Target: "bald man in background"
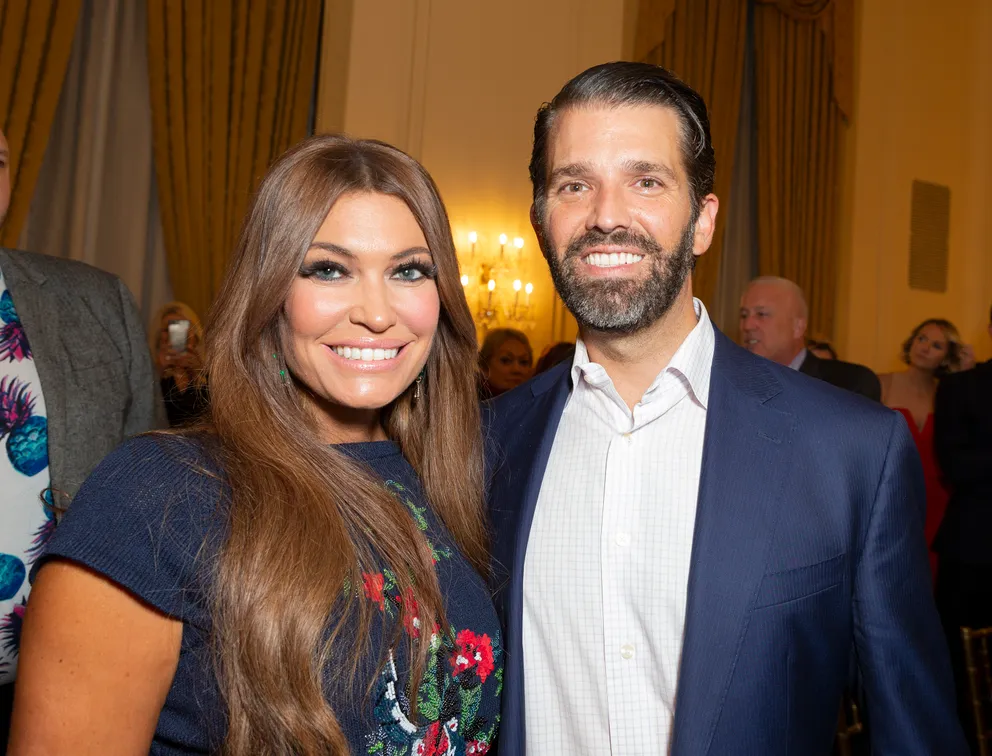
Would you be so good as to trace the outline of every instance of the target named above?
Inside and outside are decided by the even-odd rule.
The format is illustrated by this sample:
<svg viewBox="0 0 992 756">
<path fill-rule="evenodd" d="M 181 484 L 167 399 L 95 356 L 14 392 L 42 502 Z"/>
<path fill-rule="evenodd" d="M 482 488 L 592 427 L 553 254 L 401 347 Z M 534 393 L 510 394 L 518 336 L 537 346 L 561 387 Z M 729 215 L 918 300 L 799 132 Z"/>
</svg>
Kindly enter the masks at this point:
<svg viewBox="0 0 992 756">
<path fill-rule="evenodd" d="M 740 321 L 741 343 L 749 351 L 810 376 L 880 402 L 881 388 L 877 376 L 865 366 L 836 360 L 823 360 L 805 349 L 808 309 L 802 290 L 793 282 L 779 277 L 762 277 L 751 281 L 741 300 Z"/>
</svg>

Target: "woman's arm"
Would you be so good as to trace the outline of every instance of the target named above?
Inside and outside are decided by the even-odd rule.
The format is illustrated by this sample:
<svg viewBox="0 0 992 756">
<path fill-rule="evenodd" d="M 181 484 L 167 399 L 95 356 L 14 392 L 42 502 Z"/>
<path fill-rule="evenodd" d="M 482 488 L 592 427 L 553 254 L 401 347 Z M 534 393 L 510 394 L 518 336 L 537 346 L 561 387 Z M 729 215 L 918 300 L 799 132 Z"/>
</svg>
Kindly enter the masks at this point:
<svg viewBox="0 0 992 756">
<path fill-rule="evenodd" d="M 30 596 L 22 637 L 8 756 L 46 756 L 58 754 L 128 756 L 148 754 L 155 728 L 178 664 L 183 625 L 93 571 L 69 561 L 57 560 L 45 564 L 39 571 Z"/>
</svg>

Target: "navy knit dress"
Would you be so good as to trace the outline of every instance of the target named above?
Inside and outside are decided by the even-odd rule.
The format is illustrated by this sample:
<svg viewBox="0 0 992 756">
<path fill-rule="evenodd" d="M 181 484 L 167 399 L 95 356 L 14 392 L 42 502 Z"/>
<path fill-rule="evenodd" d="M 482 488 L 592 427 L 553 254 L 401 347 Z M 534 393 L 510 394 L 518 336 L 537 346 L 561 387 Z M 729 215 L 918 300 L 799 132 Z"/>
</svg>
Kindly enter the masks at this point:
<svg viewBox="0 0 992 756">
<path fill-rule="evenodd" d="M 55 557 L 72 560 L 100 573 L 148 604 L 184 624 L 178 667 L 155 731 L 151 754 L 211 753 L 217 750 L 226 733 L 226 719 L 208 647 L 211 629 L 208 598 L 215 561 L 225 530 L 223 483 L 202 471 L 212 466 L 198 443 L 179 437 L 147 436 L 129 440 L 106 458 L 86 482 L 51 539 L 41 563 Z M 503 664 L 499 624 L 484 581 L 460 554 L 447 530 L 431 511 L 414 470 L 391 441 L 340 445 L 338 449 L 369 468 L 399 500 L 427 539 L 434 555 L 449 627 L 443 629 L 408 610 L 389 570 L 363 575 L 364 598 L 378 606 L 380 620 L 373 629 L 370 655 L 359 668 L 368 676 L 356 682 L 361 694 L 329 694 L 328 700 L 348 738 L 353 754 L 384 756 L 420 756 L 455 753 L 470 756 L 487 753 L 496 735 Z M 432 655 L 418 692 L 418 715 L 414 722 L 408 716 L 405 642 L 387 654 L 383 670 L 377 673 L 381 645 L 388 642 L 397 622 L 416 637 L 429 634 Z M 371 680 L 373 693 L 365 695 Z"/>
</svg>

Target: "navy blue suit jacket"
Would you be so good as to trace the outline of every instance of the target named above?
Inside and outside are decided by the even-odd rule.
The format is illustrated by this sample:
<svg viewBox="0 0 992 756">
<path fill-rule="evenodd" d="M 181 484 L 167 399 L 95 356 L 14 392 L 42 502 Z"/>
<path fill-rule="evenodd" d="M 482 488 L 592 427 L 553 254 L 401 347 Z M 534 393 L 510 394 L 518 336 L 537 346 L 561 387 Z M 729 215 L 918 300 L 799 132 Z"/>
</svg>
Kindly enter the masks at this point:
<svg viewBox="0 0 992 756">
<path fill-rule="evenodd" d="M 931 580 L 924 533 L 924 486 L 920 462 L 903 418 L 884 407 L 746 352 L 717 331 L 688 586 L 688 603 L 671 753 L 675 756 L 746 754 L 830 754 L 853 643 L 863 679 L 874 754 L 958 756 L 967 752 L 955 712 L 953 686 L 944 640 L 931 597 Z M 558 424 L 571 389 L 570 363 L 564 363 L 486 406 L 489 502 L 493 531 L 493 594 L 505 628 L 506 663 L 499 745 L 501 756 L 522 756 L 525 752 L 522 622 L 524 556 L 536 503 Z"/>
</svg>

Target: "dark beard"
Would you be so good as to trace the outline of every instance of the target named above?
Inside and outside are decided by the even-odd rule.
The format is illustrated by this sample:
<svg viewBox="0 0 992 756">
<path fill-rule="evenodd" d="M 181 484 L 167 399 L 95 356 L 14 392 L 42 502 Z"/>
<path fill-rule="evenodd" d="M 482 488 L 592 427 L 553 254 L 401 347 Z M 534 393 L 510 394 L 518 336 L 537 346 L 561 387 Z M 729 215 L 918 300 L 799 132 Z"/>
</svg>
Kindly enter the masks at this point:
<svg viewBox="0 0 992 756">
<path fill-rule="evenodd" d="M 573 241 L 560 260 L 547 238 L 541 238 L 541 243 L 556 290 L 581 327 L 597 331 L 627 334 L 633 333 L 653 324 L 669 311 L 694 267 L 693 247 L 695 222 L 691 220 L 683 230 L 676 248 L 668 255 L 653 238 L 622 229 L 606 234 L 594 228 Z M 651 268 L 647 280 L 590 279 L 582 276 L 578 271 L 584 251 L 598 245 L 614 245 L 640 248 Z"/>
</svg>

